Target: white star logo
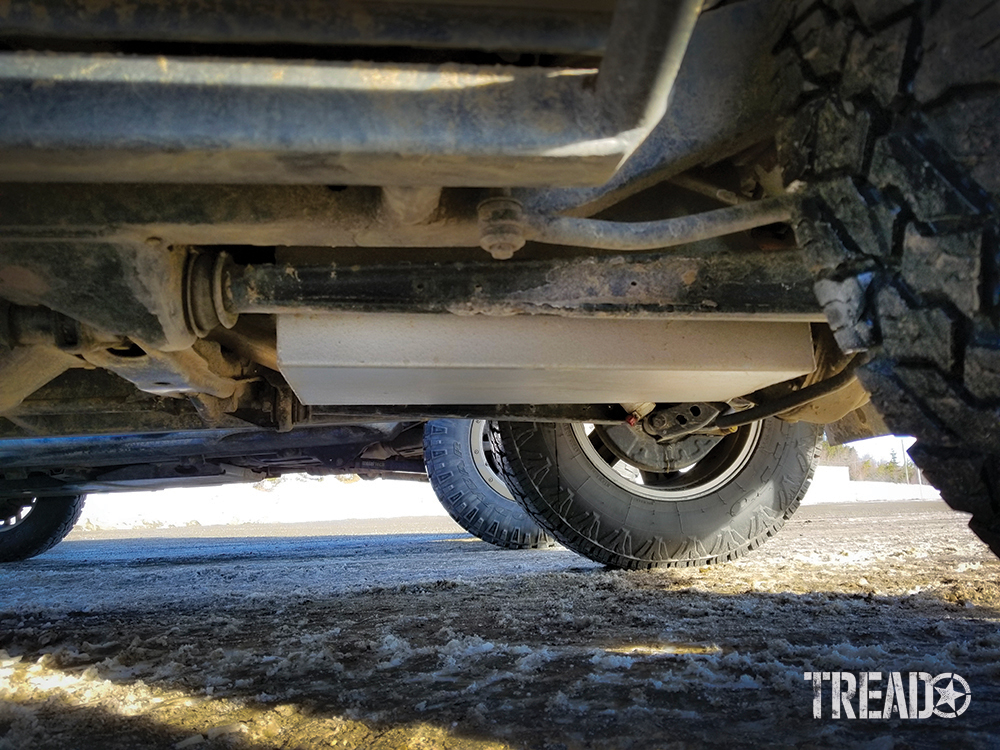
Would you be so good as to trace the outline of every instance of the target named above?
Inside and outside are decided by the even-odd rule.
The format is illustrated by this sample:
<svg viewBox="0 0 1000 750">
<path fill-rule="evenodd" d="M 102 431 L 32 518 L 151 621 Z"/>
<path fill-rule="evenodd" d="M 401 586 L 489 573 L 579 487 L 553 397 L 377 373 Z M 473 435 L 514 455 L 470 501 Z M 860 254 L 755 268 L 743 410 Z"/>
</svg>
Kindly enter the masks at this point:
<svg viewBox="0 0 1000 750">
<path fill-rule="evenodd" d="M 931 684 L 938 694 L 933 711 L 935 715 L 946 718 L 954 718 L 965 712 L 971 702 L 971 690 L 967 682 L 959 675 L 952 673 L 944 673 L 936 676 Z M 943 683 L 947 680 L 947 685 L 943 687 L 938 687 L 938 682 Z M 941 706 L 948 706 L 951 710 L 944 710 Z M 955 704 L 961 703 L 960 707 Z"/>
</svg>

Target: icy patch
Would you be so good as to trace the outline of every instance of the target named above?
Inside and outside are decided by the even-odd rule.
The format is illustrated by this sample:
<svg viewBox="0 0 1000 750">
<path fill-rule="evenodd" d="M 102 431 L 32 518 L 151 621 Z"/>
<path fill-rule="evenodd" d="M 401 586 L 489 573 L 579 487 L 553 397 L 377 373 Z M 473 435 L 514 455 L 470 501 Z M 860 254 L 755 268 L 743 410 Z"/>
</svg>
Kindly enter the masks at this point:
<svg viewBox="0 0 1000 750">
<path fill-rule="evenodd" d="M 528 649 L 528 653 L 522 656 L 515 661 L 515 669 L 522 672 L 532 672 L 537 671 L 545 665 L 558 657 L 558 653 L 546 647 L 542 647 L 537 649 Z M 518 650 L 513 653 L 520 653 Z"/>
<path fill-rule="evenodd" d="M 610 653 L 603 651 L 598 651 L 589 659 L 590 663 L 603 670 L 616 670 L 620 669 L 627 670 L 631 668 L 634 662 L 633 657 Z"/>
</svg>

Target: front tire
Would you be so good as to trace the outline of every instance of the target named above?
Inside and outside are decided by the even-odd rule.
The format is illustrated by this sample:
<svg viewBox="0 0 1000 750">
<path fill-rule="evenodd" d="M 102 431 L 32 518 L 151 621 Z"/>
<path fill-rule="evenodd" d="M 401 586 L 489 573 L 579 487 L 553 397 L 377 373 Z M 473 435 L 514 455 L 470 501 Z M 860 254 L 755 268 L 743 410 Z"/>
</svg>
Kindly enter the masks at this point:
<svg viewBox="0 0 1000 750">
<path fill-rule="evenodd" d="M 666 474 L 649 474 L 636 469 L 605 450 L 599 433 L 580 424 L 500 423 L 496 433 L 502 445 L 507 485 L 527 511 L 563 545 L 601 564 L 626 569 L 697 566 L 733 559 L 755 548 L 777 532 L 798 506 L 812 478 L 819 427 L 770 419 L 743 427 L 723 439 L 691 468 Z"/>
<path fill-rule="evenodd" d="M 893 433 L 918 438 L 908 453 L 953 509 L 971 514 L 970 527 L 1000 557 L 1000 207 L 1000 94 L 1000 60 L 995 43 L 1000 5 L 951 2 L 876 3 L 855 1 L 851 3 L 809 4 L 790 32 L 790 39 L 812 40 L 801 46 L 803 73 L 814 80 L 796 116 L 787 122 L 778 144 L 785 181 L 808 184 L 810 197 L 794 229 L 807 261 L 817 275 L 816 292 L 843 352 L 869 351 L 871 360 L 857 374 Z M 844 69 L 820 74 L 813 53 L 817 35 L 850 40 Z"/>
<path fill-rule="evenodd" d="M 44 553 L 62 540 L 74 526 L 83 508 L 85 498 L 81 495 L 59 497 L 0 499 L 0 562 L 11 562 L 22 561 Z"/>
</svg>

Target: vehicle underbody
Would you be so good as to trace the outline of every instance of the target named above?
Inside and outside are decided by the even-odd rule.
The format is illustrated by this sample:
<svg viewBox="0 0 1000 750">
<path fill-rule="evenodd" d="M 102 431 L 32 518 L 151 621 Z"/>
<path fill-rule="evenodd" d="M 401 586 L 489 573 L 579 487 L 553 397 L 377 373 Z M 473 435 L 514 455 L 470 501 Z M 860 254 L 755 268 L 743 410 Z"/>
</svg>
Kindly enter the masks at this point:
<svg viewBox="0 0 1000 750">
<path fill-rule="evenodd" d="M 990 259 L 996 213 L 989 183 L 955 176 L 935 158 L 919 178 L 948 177 L 933 218 L 888 160 L 913 143 L 914 117 L 933 131 L 935 107 L 957 89 L 922 76 L 934 46 L 918 47 L 930 7 L 860 2 L 851 10 L 776 0 L 546 3 L 517 8 L 469 3 L 131 3 L 15 2 L 0 17 L 0 427 L 0 495 L 12 510 L 31 500 L 99 491 L 252 480 L 298 471 L 424 478 L 424 423 L 443 418 L 497 422 L 497 450 L 509 454 L 506 480 L 530 484 L 514 445 L 529 445 L 528 425 L 549 425 L 551 441 L 581 439 L 679 493 L 678 475 L 727 444 L 738 459 L 775 418 L 805 446 L 820 424 L 834 443 L 896 431 L 931 436 L 946 454 L 970 420 L 941 410 L 924 426 L 887 381 L 924 393 L 942 389 L 906 379 L 909 365 L 937 363 L 974 406 L 976 436 L 996 426 L 992 373 L 996 371 L 991 276 L 969 274 Z M 948 355 L 952 326 L 979 326 L 970 336 L 984 352 L 975 384 Z M 925 243 L 978 232 L 973 254 L 946 246 L 935 267 Z M 913 256 L 941 273 L 926 289 L 913 282 Z M 990 543 L 997 502 L 991 488 L 979 515 Z M 710 549 L 684 550 L 663 559 L 726 559 Z M 894 72 L 917 83 L 888 90 L 881 81 Z M 637 552 L 607 543 L 629 560 L 659 560 Z M 996 54 L 988 51 L 984 75 L 996 79 Z M 556 525 L 573 514 L 532 513 Z M 806 475 L 778 515 L 795 505 Z M 898 277 L 911 286 L 887 299 Z"/>
</svg>

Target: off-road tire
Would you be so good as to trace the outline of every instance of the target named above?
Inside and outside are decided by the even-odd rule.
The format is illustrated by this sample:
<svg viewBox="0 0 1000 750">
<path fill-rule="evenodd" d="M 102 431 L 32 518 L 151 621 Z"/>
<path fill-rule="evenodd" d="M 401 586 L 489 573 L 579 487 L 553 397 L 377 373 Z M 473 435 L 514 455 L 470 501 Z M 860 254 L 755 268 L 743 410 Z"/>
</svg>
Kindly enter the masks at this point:
<svg viewBox="0 0 1000 750">
<path fill-rule="evenodd" d="M 607 478 L 582 448 L 579 430 L 568 424 L 498 422 L 493 437 L 502 452 L 501 464 L 507 485 L 524 508 L 563 545 L 585 557 L 611 567 L 626 569 L 697 566 L 732 560 L 756 548 L 776 533 L 799 505 L 813 477 L 819 427 L 770 419 L 761 422 L 756 444 L 738 470 L 724 485 L 682 500 L 651 499 L 634 493 Z"/>
<path fill-rule="evenodd" d="M 424 439 L 424 458 L 429 480 L 442 505 L 452 518 L 468 532 L 489 543 L 505 549 L 543 548 L 553 546 L 555 542 L 514 500 L 501 494 L 485 480 L 477 468 L 471 454 L 474 420 L 435 420 L 425 424 Z"/>
<path fill-rule="evenodd" d="M 84 495 L 37 498 L 30 512 L 19 522 L 8 528 L 0 527 L 0 562 L 13 562 L 26 560 L 46 552 L 64 539 L 78 520 L 84 505 Z M 5 513 L 13 507 L 10 500 L 0 500 Z"/>
<path fill-rule="evenodd" d="M 893 432 L 919 438 L 909 454 L 952 508 L 972 514 L 970 527 L 1000 556 L 1000 273 L 997 202 L 1000 184 L 1000 2 L 912 2 L 908 0 L 807 3 L 784 42 L 798 50 L 808 92 L 797 116 L 788 121 L 777 141 L 786 182 L 803 181 L 812 196 L 795 228 L 798 241 L 817 276 L 816 292 L 844 352 L 869 350 L 873 359 L 858 375 Z"/>
</svg>

